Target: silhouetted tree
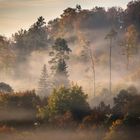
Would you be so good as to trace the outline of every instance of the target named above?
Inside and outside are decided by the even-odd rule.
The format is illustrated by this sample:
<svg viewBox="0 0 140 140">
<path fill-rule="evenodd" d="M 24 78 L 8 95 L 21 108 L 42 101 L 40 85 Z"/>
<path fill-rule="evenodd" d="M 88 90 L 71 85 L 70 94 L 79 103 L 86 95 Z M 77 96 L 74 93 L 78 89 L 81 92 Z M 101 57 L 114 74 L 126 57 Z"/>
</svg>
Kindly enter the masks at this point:
<svg viewBox="0 0 140 140">
<path fill-rule="evenodd" d="M 0 85 L 0 92 L 3 93 L 12 93 L 13 91 L 12 87 L 9 85 L 5 83 L 1 82 Z"/>
<path fill-rule="evenodd" d="M 14 63 L 15 65 L 15 60 L 16 58 L 15 53 L 11 45 L 11 42 L 5 37 L 0 35 L 0 70 L 2 74 L 3 72 L 3 75 L 2 75 L 0 75 L 0 78 L 2 78 L 2 76 L 4 77 L 5 76 L 10 73 L 11 74 Z"/>
<path fill-rule="evenodd" d="M 124 15 L 124 19 L 126 26 L 126 27 L 132 25 L 132 24 L 138 28 L 140 31 L 140 25 L 139 14 L 140 4 L 140 0 L 136 0 L 134 1 L 130 1 L 127 5 L 127 9 L 126 9 L 124 14 L 125 16 Z"/>
<path fill-rule="evenodd" d="M 66 62 L 65 62 L 68 58 L 69 60 L 69 52 L 71 52 L 71 51 L 68 46 L 66 40 L 62 39 L 63 38 L 59 38 L 57 39 L 56 39 L 55 43 L 52 47 L 52 52 L 50 54 L 53 58 L 51 59 L 49 63 L 52 65 L 51 67 L 54 77 L 53 75 L 54 79 L 54 85 L 57 86 L 63 85 L 68 86 L 69 84 L 68 75 Z"/>
<path fill-rule="evenodd" d="M 114 103 L 113 112 L 118 115 L 121 116 L 125 115 L 124 114 L 124 106 L 130 102 L 134 99 L 135 99 L 135 96 L 137 95 L 130 93 L 132 92 L 128 92 L 127 90 L 121 90 L 119 94 L 118 93 L 117 97 L 114 98 Z"/>
<path fill-rule="evenodd" d="M 32 50 L 45 49 L 47 49 L 48 45 L 47 47 L 48 43 L 48 33 L 45 20 L 42 16 L 38 18 L 37 22 L 36 22 L 30 27 L 28 31 L 29 47 L 31 47 Z"/>
<path fill-rule="evenodd" d="M 122 29 L 124 26 L 124 20 L 123 22 L 124 16 L 124 12 L 122 8 L 120 7 L 113 7 L 109 8 L 106 12 L 108 24 L 108 27 L 110 25 L 111 26 L 115 26 L 115 28 L 120 29 Z"/>
<path fill-rule="evenodd" d="M 30 30 L 24 30 L 22 29 L 13 35 L 14 45 L 17 51 L 18 57 L 18 61 L 25 61 L 32 51 L 41 49 L 45 49 L 47 48 L 48 38 L 48 33 L 45 20 L 42 16 L 40 17 L 39 17 L 35 23 L 28 29 Z"/>
<path fill-rule="evenodd" d="M 77 4 L 76 7 L 77 11 L 80 12 L 82 8 L 81 9 L 81 5 Z"/>
<path fill-rule="evenodd" d="M 16 33 L 13 35 L 12 34 L 14 42 L 14 46 L 17 52 L 17 62 L 16 62 L 18 65 L 18 62 L 22 62 L 26 61 L 27 56 L 29 55 L 30 49 L 27 44 L 28 44 L 27 41 L 28 38 L 27 37 L 28 32 L 25 30 L 22 29 L 20 30 Z"/>
<path fill-rule="evenodd" d="M 87 127 L 91 127 L 92 129 L 93 125 L 95 128 L 95 126 L 97 127 L 104 124 L 107 118 L 107 115 L 110 114 L 111 110 L 110 106 L 105 104 L 106 103 L 102 102 L 97 106 L 95 107 L 90 111 L 90 115 L 86 116 L 83 120 L 82 124 Z"/>
</svg>

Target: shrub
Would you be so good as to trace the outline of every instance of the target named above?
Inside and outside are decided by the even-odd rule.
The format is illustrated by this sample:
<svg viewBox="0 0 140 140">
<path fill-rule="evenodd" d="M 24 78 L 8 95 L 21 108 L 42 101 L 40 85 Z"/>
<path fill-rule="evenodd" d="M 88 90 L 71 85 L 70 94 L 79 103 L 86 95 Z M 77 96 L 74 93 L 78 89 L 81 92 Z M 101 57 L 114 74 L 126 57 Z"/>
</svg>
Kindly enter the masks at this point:
<svg viewBox="0 0 140 140">
<path fill-rule="evenodd" d="M 40 109 L 38 116 L 41 117 L 43 118 L 41 119 L 47 119 L 55 117 L 57 115 L 62 115 L 68 111 L 70 111 L 73 115 L 75 119 L 81 120 L 89 111 L 90 110 L 88 102 L 86 101 L 87 97 L 87 96 L 82 90 L 82 88 L 76 85 L 71 86 L 73 87 L 68 88 L 64 87 L 60 87 L 59 89 L 54 89 L 53 93 L 51 95 L 48 100 L 48 106 L 43 107 L 45 108 Z"/>
</svg>

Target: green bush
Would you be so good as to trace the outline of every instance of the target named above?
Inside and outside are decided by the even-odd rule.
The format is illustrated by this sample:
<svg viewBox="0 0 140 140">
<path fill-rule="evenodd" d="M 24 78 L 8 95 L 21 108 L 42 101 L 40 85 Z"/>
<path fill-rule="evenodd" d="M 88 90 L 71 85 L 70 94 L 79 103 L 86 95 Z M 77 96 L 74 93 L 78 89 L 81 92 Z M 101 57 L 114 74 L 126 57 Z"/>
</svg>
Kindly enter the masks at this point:
<svg viewBox="0 0 140 140">
<path fill-rule="evenodd" d="M 82 90 L 82 88 L 76 85 L 71 86 L 73 87 L 68 88 L 64 87 L 60 87 L 59 89 L 54 89 L 53 93 L 51 95 L 48 100 L 48 106 L 43 107 L 45 108 L 40 108 L 38 113 L 38 117 L 42 118 L 43 119 L 47 119 L 51 118 L 51 119 L 58 115 L 61 115 L 67 112 L 68 111 L 70 111 L 73 115 L 75 119 L 82 119 L 89 111 L 90 110 L 89 105 L 87 101 L 87 96 Z"/>
</svg>

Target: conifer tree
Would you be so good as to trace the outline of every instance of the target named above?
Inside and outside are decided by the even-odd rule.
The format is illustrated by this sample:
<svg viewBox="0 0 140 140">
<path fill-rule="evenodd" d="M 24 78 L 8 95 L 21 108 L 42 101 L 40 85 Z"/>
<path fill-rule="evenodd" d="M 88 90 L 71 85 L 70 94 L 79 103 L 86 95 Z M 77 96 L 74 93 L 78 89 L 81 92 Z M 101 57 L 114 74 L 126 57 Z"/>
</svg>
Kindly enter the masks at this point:
<svg viewBox="0 0 140 140">
<path fill-rule="evenodd" d="M 60 59 L 59 61 L 58 59 L 58 65 L 56 69 L 56 71 L 54 75 L 54 78 L 55 86 L 64 85 L 64 86 L 68 86 L 69 84 L 68 76 L 67 65 L 64 59 Z"/>
<path fill-rule="evenodd" d="M 51 65 L 51 67 L 53 74 L 54 86 L 57 87 L 62 85 L 67 86 L 69 85 L 68 74 L 66 60 L 69 59 L 69 52 L 71 52 L 71 51 L 68 46 L 66 40 L 62 39 L 63 38 L 60 38 L 56 39 L 56 40 L 53 46 L 52 47 L 52 52 L 50 54 L 52 57 L 51 61 L 49 61 Z"/>
<path fill-rule="evenodd" d="M 49 76 L 47 70 L 46 65 L 44 64 L 40 78 L 39 83 L 39 85 L 38 92 L 40 96 L 48 96 L 50 94 L 51 86 Z"/>
</svg>

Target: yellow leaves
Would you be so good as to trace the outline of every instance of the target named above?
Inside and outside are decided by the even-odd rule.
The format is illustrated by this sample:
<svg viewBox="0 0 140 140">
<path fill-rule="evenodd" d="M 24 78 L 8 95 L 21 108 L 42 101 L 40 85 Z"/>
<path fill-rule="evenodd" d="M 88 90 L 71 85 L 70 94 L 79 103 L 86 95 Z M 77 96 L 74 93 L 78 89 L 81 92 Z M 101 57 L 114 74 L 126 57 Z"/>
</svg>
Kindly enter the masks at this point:
<svg viewBox="0 0 140 140">
<path fill-rule="evenodd" d="M 86 96 L 82 90 L 82 88 L 77 85 L 73 85 L 72 87 L 68 88 L 67 88 L 63 86 L 57 89 L 55 89 L 51 95 L 48 100 L 48 107 L 46 111 L 48 110 L 48 114 L 45 115 L 49 116 L 53 116 L 65 113 L 66 111 L 70 111 L 74 110 L 74 108 L 81 110 L 87 111 L 89 108 L 89 106 L 86 100 L 87 98 L 87 94 Z M 69 117 L 69 112 L 68 114 L 64 114 L 67 116 L 68 115 Z"/>
<path fill-rule="evenodd" d="M 15 61 L 16 55 L 15 54 L 8 44 L 2 44 L 4 45 L 0 44 L 0 64 L 1 68 L 7 69 L 8 68 L 12 66 Z"/>
<path fill-rule="evenodd" d="M 138 34 L 134 25 L 130 25 L 127 29 L 126 33 L 125 34 L 125 40 L 126 44 L 124 45 L 126 45 L 126 49 L 129 51 L 133 51 L 133 49 L 136 49 L 137 40 L 138 36 Z"/>
<path fill-rule="evenodd" d="M 138 33 L 135 26 L 133 25 L 132 25 L 128 26 L 128 27 L 125 34 L 124 35 L 124 40 L 122 44 L 124 53 L 125 56 L 126 54 L 127 60 L 127 70 L 130 62 L 130 57 L 131 57 L 136 54 L 137 54 L 138 50 L 137 41 L 138 37 Z"/>
<path fill-rule="evenodd" d="M 37 118 L 44 119 L 45 117 L 45 108 L 40 108 L 39 106 L 38 111 Z"/>
<path fill-rule="evenodd" d="M 118 129 L 116 128 L 122 124 L 122 120 L 117 120 L 113 122 L 111 128 L 110 126 L 110 131 L 115 130 L 113 129 Z"/>
<path fill-rule="evenodd" d="M 138 34 L 134 25 L 131 25 L 127 28 L 126 37 L 131 38 L 129 37 L 133 37 L 134 39 L 134 34 L 137 38 Z"/>
</svg>

